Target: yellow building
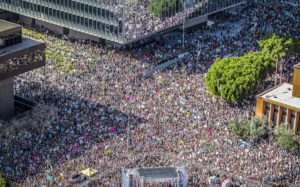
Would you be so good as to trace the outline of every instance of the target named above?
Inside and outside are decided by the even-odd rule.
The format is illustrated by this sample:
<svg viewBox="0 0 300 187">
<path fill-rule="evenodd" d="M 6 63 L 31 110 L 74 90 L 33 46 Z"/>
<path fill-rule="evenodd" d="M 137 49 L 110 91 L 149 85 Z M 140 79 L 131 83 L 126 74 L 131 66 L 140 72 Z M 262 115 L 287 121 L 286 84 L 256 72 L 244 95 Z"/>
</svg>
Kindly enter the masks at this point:
<svg viewBox="0 0 300 187">
<path fill-rule="evenodd" d="M 286 83 L 282 83 L 261 93 L 257 95 L 256 112 L 256 116 L 263 116 L 263 115 L 267 116 L 268 120 L 275 125 L 278 126 L 282 123 L 288 123 L 292 129 L 294 129 L 295 134 L 300 134 L 300 63 L 294 66 L 294 77 L 293 84 Z"/>
</svg>

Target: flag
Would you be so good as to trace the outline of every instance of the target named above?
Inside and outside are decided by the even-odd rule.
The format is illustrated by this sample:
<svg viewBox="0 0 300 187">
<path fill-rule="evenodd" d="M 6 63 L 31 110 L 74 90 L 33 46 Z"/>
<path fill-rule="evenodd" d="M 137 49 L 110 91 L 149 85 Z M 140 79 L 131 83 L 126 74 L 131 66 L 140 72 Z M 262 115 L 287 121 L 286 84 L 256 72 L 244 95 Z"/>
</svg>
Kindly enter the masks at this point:
<svg viewBox="0 0 300 187">
<path fill-rule="evenodd" d="M 49 176 L 47 172 L 46 179 L 49 180 L 51 182 L 53 182 L 53 180 L 51 176 L 50 175 Z"/>
</svg>

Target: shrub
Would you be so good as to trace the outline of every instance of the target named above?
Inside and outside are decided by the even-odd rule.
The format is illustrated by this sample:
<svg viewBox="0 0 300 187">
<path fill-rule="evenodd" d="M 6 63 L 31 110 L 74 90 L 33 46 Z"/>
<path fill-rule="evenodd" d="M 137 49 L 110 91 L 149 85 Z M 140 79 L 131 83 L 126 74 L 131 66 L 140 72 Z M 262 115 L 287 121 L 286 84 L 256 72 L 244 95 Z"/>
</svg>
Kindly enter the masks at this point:
<svg viewBox="0 0 300 187">
<path fill-rule="evenodd" d="M 242 121 L 237 118 L 234 119 L 229 122 L 229 124 L 228 128 L 232 130 L 233 134 L 239 137 L 239 138 L 243 138 L 245 136 L 246 132 L 246 122 Z"/>
<path fill-rule="evenodd" d="M 274 134 L 275 134 L 276 141 L 279 147 L 280 147 L 283 149 L 289 150 L 290 151 L 299 150 L 300 148 L 300 137 L 294 134 L 292 129 L 290 129 L 288 124 L 281 124 L 280 126 L 275 128 Z"/>
</svg>

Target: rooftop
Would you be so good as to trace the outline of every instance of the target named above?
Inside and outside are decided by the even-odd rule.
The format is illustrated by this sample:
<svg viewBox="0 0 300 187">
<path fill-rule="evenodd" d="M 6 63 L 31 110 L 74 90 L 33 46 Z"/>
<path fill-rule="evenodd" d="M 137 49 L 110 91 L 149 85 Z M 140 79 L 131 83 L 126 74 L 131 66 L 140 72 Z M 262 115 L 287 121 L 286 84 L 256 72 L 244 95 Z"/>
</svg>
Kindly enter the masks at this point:
<svg viewBox="0 0 300 187">
<path fill-rule="evenodd" d="M 27 38 L 23 38 L 21 43 L 10 46 L 0 50 L 0 63 L 4 63 L 6 59 L 7 60 L 14 57 L 24 55 L 32 52 L 38 50 L 43 50 L 46 48 L 45 43 L 39 42 L 39 41 Z"/>
<path fill-rule="evenodd" d="M 0 20 L 0 33 L 6 31 L 17 28 L 21 28 L 21 26 L 16 24 L 12 23 L 2 20 Z"/>
<path fill-rule="evenodd" d="M 38 41 L 26 38 L 22 38 L 22 43 L 17 44 L 1 49 L 0 50 L 0 64 L 6 66 L 4 67 L 13 67 L 13 68 L 9 71 L 5 71 L 0 73 L 0 81 L 9 78 L 41 67 L 45 65 L 45 59 L 44 61 L 40 63 L 28 62 L 28 64 L 18 67 L 14 67 L 13 66 L 16 64 L 12 64 L 8 61 L 10 58 L 19 57 L 33 53 L 40 50 L 40 51 L 44 51 L 46 47 L 45 43 L 38 42 Z"/>
<path fill-rule="evenodd" d="M 293 85 L 286 83 L 284 83 L 276 87 L 274 87 L 268 91 L 264 93 L 261 94 L 260 97 L 274 101 L 280 103 L 290 106 L 300 109 L 300 98 L 299 98 L 292 96 L 293 86 Z"/>
</svg>

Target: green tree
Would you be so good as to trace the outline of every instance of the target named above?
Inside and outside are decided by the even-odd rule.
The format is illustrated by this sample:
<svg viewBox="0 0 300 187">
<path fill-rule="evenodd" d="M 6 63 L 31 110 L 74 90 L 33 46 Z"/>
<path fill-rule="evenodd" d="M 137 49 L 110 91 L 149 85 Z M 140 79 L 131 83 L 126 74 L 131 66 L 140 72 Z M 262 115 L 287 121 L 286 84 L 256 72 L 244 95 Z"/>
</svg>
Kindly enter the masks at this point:
<svg viewBox="0 0 300 187">
<path fill-rule="evenodd" d="M 252 51 L 241 57 L 230 57 L 222 59 L 217 58 L 215 62 L 212 66 L 208 71 L 205 79 L 207 87 L 211 94 L 214 95 L 220 96 L 224 99 L 233 102 L 240 101 L 252 95 L 256 90 L 260 84 L 262 84 L 265 79 L 268 75 L 274 71 L 275 67 L 274 59 L 270 55 L 266 54 L 264 55 L 260 52 L 254 52 Z"/>
<path fill-rule="evenodd" d="M 236 118 L 232 120 L 229 123 L 229 124 L 228 128 L 231 129 L 234 135 L 240 137 L 238 138 L 243 138 L 245 136 L 246 132 L 246 122 L 244 121 L 239 120 L 241 119 Z"/>
<path fill-rule="evenodd" d="M 156 17 L 164 18 L 167 17 L 172 16 L 177 12 L 181 10 L 182 10 L 183 0 L 151 0 L 151 3 L 148 8 L 149 8 L 149 11 Z"/>
<path fill-rule="evenodd" d="M 8 181 L 6 181 L 3 175 L 3 174 L 0 173 L 0 187 L 9 187 L 10 185 Z"/>
<path fill-rule="evenodd" d="M 299 150 L 300 148 L 300 137 L 294 134 L 292 130 L 290 129 L 288 124 L 281 124 L 280 126 L 275 128 L 274 134 L 275 134 L 276 141 L 279 147 L 281 147 L 282 149 L 291 150 L 289 151 Z"/>
<path fill-rule="evenodd" d="M 252 120 L 247 121 L 236 118 L 230 121 L 229 124 L 228 128 L 232 130 L 233 134 L 241 138 L 244 138 L 252 136 L 253 139 L 266 138 L 268 134 L 268 121 L 266 117 L 256 117 L 256 116 L 251 119 Z"/>
<path fill-rule="evenodd" d="M 266 138 L 268 134 L 268 121 L 266 116 L 260 117 L 254 116 L 247 124 L 246 129 L 247 135 L 251 135 L 252 133 L 252 137 L 256 139 L 261 138 Z"/>
<path fill-rule="evenodd" d="M 272 57 L 276 59 L 277 57 L 281 58 L 285 57 L 290 50 L 291 49 L 293 48 L 295 41 L 294 39 L 290 37 L 280 36 L 273 33 L 268 33 L 264 39 L 259 41 L 258 43 L 260 47 L 263 54 L 268 54 Z"/>
</svg>

